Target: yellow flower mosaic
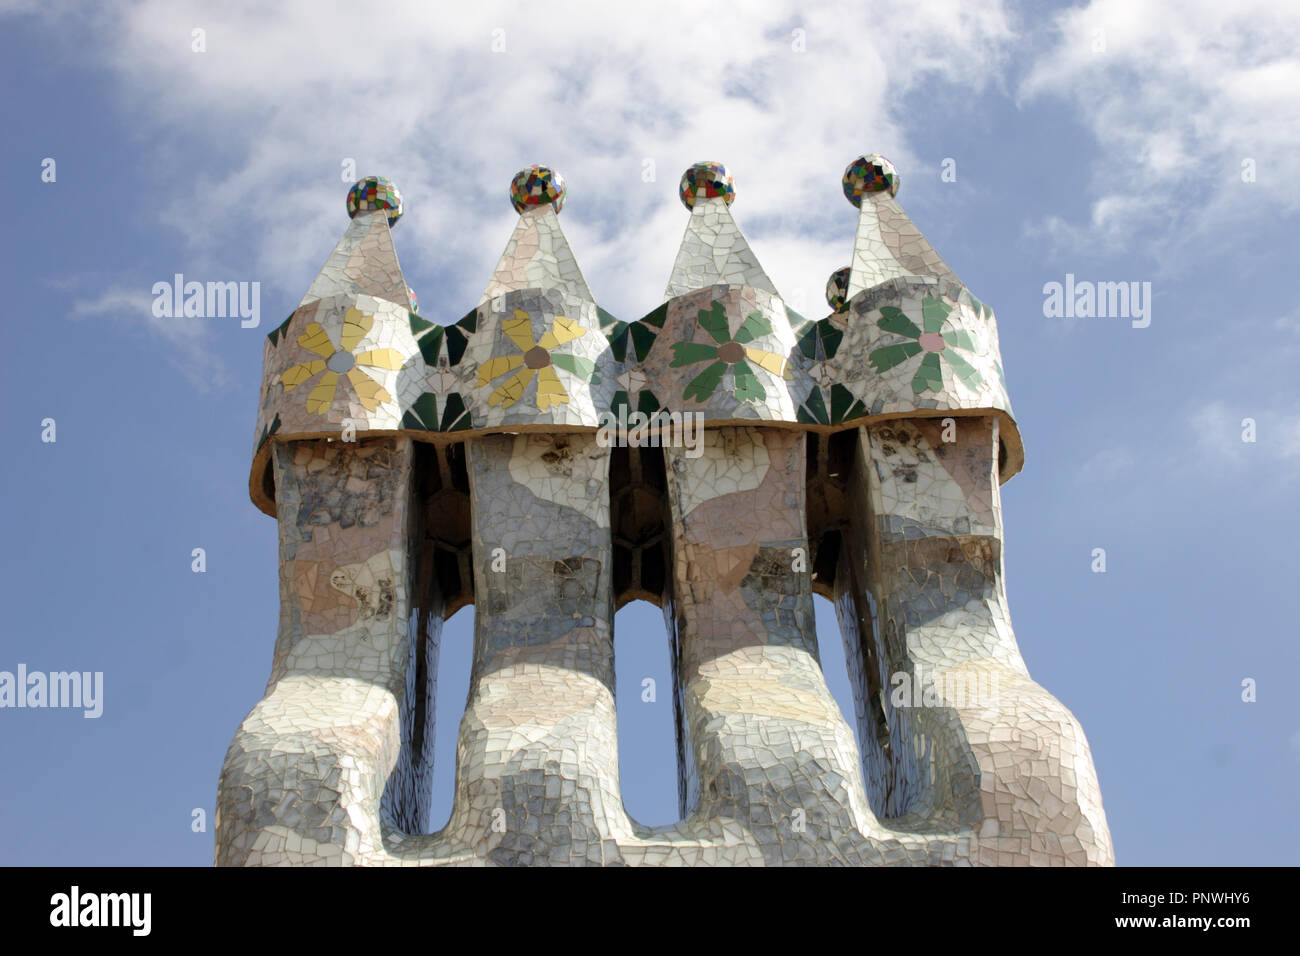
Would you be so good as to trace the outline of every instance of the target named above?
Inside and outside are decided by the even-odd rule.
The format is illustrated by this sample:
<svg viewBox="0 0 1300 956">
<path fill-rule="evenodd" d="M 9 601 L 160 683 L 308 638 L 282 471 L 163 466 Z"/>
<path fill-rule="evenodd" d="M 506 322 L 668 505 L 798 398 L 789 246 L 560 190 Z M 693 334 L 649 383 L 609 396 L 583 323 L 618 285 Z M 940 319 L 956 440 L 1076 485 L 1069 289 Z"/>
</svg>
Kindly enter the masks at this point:
<svg viewBox="0 0 1300 956">
<path fill-rule="evenodd" d="M 575 321 L 562 316 L 554 317 L 550 330 L 534 341 L 529 313 L 516 308 L 513 318 L 502 322 L 502 331 L 519 350 L 521 354 L 490 358 L 479 366 L 477 384 L 483 386 L 504 375 L 511 375 L 491 392 L 488 405 L 508 408 L 522 398 L 534 375 L 537 379 L 537 407 L 541 410 L 570 402 L 570 397 L 554 369 L 562 368 L 584 381 L 593 381 L 595 368 L 594 361 L 568 354 L 551 354 L 554 348 L 583 336 L 589 331 Z"/>
<path fill-rule="evenodd" d="M 393 401 L 391 394 L 362 367 L 399 371 L 404 361 L 402 354 L 394 349 L 375 349 L 356 354 L 354 350 L 373 326 L 374 316 L 351 306 L 345 316 L 342 331 L 337 346 L 319 323 L 311 322 L 297 341 L 299 346 L 321 357 L 290 367 L 280 377 L 287 393 L 321 374 L 320 379 L 307 395 L 306 408 L 310 414 L 326 415 L 336 399 L 340 376 L 345 376 L 365 409 L 373 413 L 381 403 Z"/>
</svg>

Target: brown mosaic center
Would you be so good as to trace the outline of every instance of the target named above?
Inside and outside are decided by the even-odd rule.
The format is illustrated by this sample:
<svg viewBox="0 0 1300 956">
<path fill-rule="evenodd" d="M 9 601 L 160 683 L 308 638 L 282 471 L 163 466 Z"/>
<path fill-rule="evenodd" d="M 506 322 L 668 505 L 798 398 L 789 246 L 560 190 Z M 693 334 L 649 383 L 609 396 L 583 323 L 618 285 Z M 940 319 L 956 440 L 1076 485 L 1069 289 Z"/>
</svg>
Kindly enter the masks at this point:
<svg viewBox="0 0 1300 956">
<path fill-rule="evenodd" d="M 537 370 L 551 365 L 551 358 L 547 350 L 538 345 L 525 352 L 524 361 L 527 368 Z"/>
<path fill-rule="evenodd" d="M 718 347 L 718 359 L 727 363 L 734 364 L 741 361 L 745 356 L 745 352 L 744 348 L 740 343 L 734 342 L 728 342 Z"/>
</svg>

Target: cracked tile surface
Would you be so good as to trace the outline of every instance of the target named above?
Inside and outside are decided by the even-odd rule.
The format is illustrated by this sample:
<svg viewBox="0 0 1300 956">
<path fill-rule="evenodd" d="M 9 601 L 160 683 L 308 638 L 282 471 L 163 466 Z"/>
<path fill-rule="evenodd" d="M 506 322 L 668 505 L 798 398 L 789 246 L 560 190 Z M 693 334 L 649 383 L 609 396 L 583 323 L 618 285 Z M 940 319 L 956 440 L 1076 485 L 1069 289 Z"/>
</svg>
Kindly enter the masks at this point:
<svg viewBox="0 0 1300 956">
<path fill-rule="evenodd" d="M 405 211 L 397 187 L 378 176 L 361 180 L 347 198 L 351 223 L 295 312 L 267 337 L 250 497 L 279 523 L 281 614 L 266 694 L 240 725 L 222 766 L 216 823 L 217 863 L 252 865 L 1110 865 L 1114 857 L 1088 742 L 1073 714 L 1029 676 L 1012 629 L 1003 580 L 1001 485 L 1024 464 L 1005 384 L 993 312 L 955 277 L 896 201 L 898 172 L 875 153 L 851 162 L 842 185 L 859 218 L 850 264 L 830 276 L 826 317 L 810 321 L 787 308 L 732 215 L 735 183 L 720 162 L 693 165 L 678 188 L 690 215 L 663 302 L 632 322 L 600 309 L 560 226 L 565 181 L 550 167 L 526 167 L 509 186 L 518 222 L 476 308 L 425 316 L 400 271 L 391 230 Z M 636 596 L 659 603 L 669 626 L 677 726 L 679 822 L 648 828 L 626 814 L 619 782 L 613 646 L 614 608 Z M 442 831 L 428 833 L 436 663 L 443 619 L 468 602 L 476 605 L 472 685 L 458 735 L 454 810 Z M 844 720 L 822 677 L 813 618 L 813 593 L 833 599 L 855 694 L 853 726 Z M 642 418 L 636 442 L 607 443 L 601 423 L 631 411 Z M 696 415 L 702 431 L 669 430 Z"/>
</svg>

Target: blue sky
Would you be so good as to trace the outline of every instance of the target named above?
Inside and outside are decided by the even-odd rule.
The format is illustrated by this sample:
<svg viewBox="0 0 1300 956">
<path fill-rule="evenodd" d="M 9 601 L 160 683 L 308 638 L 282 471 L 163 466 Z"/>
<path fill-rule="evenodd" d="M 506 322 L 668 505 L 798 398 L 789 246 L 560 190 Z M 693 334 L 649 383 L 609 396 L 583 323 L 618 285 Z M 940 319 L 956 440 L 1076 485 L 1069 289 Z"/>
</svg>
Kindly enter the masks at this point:
<svg viewBox="0 0 1300 956">
<path fill-rule="evenodd" d="M 901 171 L 900 203 L 971 290 L 997 310 L 1004 366 L 1027 451 L 1026 469 L 1003 487 L 1008 592 L 1015 630 L 1031 674 L 1076 713 L 1090 739 L 1119 864 L 1292 864 L 1300 850 L 1296 535 L 1300 528 L 1300 308 L 1292 287 L 1300 217 L 1300 16 L 1286 3 L 1108 2 L 1056 7 L 926 0 L 863 12 L 856 4 L 769 3 L 757 11 L 685 3 L 649 24 L 604 4 L 478 5 L 447 18 L 425 4 L 339 4 L 93 4 L 0 2 L 4 182 L 8 183 L 3 364 L 0 669 L 103 671 L 105 712 L 0 709 L 0 864 L 210 864 L 216 782 L 227 744 L 268 678 L 277 617 L 276 525 L 247 501 L 247 478 L 265 334 L 291 312 L 346 225 L 344 166 L 394 179 L 407 203 L 393 236 L 425 315 L 452 322 L 476 303 L 515 221 L 506 190 L 513 172 L 535 161 L 555 166 L 570 185 L 562 223 L 597 300 L 626 320 L 658 305 L 687 217 L 675 195 L 680 172 L 697 159 L 723 160 L 737 180 L 735 215 L 769 274 L 795 308 L 819 316 L 826 276 L 849 261 L 855 218 L 838 185 L 842 168 L 860 152 L 883 152 Z M 636 603 L 616 619 L 622 770 L 628 810 L 645 823 L 674 819 L 670 695 L 640 702 L 643 676 L 668 688 L 666 635 L 658 609 Z M 151 286 L 180 272 L 190 279 L 260 282 L 262 320 L 153 318 Z M 1045 317 L 1043 286 L 1066 278 L 1152 283 L 1152 320 Z M 444 629 L 437 801 L 449 813 L 454 735 L 467 684 L 473 610 L 463 610 Z M 849 696 L 830 606 L 817 602 L 824 666 L 840 701 Z M 206 573 L 191 572 L 191 551 L 206 549 Z M 1106 549 L 1106 573 L 1091 571 L 1093 548 Z M 207 832 L 192 831 L 193 809 L 207 811 Z M 44 419 L 56 420 L 56 442 L 41 441 Z M 1255 702 L 1241 700 L 1245 679 L 1257 681 Z"/>
</svg>

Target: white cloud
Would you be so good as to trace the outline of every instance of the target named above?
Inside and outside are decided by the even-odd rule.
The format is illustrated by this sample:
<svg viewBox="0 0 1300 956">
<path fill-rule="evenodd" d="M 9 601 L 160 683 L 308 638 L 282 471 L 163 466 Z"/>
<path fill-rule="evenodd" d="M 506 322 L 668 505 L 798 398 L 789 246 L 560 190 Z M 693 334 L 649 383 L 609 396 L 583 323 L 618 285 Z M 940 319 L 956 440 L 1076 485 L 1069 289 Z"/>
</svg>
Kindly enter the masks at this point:
<svg viewBox="0 0 1300 956">
<path fill-rule="evenodd" d="M 1132 451 L 1123 445 L 1112 445 L 1098 451 L 1082 464 L 1075 474 L 1075 480 L 1080 484 L 1111 483 L 1127 476 L 1134 468 L 1137 462 Z"/>
<path fill-rule="evenodd" d="M 1203 508 L 1206 486 L 1248 490 L 1252 498 L 1259 501 L 1281 499 L 1289 503 L 1295 496 L 1300 463 L 1300 404 L 1296 400 L 1260 402 L 1244 396 L 1233 400 L 1211 399 L 1193 403 L 1170 421 L 1170 428 L 1161 424 L 1141 430 L 1136 441 L 1131 429 L 1117 433 L 1073 470 L 1073 483 L 1086 492 L 1088 487 L 1105 489 L 1107 507 L 1134 513 L 1158 507 Z M 1242 441 L 1245 418 L 1255 419 L 1255 442 Z M 1226 383 L 1222 380 L 1208 384 L 1206 393 L 1226 394 Z M 1153 475 L 1160 481 L 1158 495 L 1151 494 Z"/>
<path fill-rule="evenodd" d="M 201 392 L 224 386 L 231 380 L 224 364 L 211 347 L 211 336 L 206 319 L 177 317 L 161 318 L 152 314 L 153 296 L 146 291 L 113 284 L 94 298 L 74 300 L 70 316 L 75 319 L 106 317 L 132 324 L 165 344 L 169 361 Z"/>
<path fill-rule="evenodd" d="M 1240 469 L 1267 467 L 1274 464 L 1286 469 L 1284 475 L 1291 485 L 1296 460 L 1300 460 L 1300 406 L 1293 403 L 1289 406 L 1271 403 L 1262 407 L 1240 402 L 1229 405 L 1219 399 L 1193 405 L 1186 418 L 1191 434 L 1187 464 L 1227 476 Z M 1254 422 L 1253 441 L 1245 440 L 1249 435 L 1248 419 Z"/>
<path fill-rule="evenodd" d="M 1300 6 L 1268 0 L 1154 0 L 1142 4 L 1124 0 L 1093 0 L 1085 6 L 1067 9 L 1056 17 L 1054 36 L 1019 87 L 1022 102 L 1052 96 L 1070 103 L 1102 148 L 1093 179 L 1097 197 L 1088 222 L 1070 226 L 1057 219 L 1042 223 L 1030 233 L 1080 245 L 1101 240 L 1129 248 L 1150 247 L 1152 240 L 1175 245 L 1202 243 L 1216 230 L 1261 216 L 1295 215 L 1300 209 L 1300 96 Z M 1256 182 L 1242 182 L 1242 163 L 1254 162 Z M 1105 50 L 1093 49 L 1100 36 Z"/>
<path fill-rule="evenodd" d="M 544 6 L 478 4 L 451 12 L 430 3 L 397 3 L 359 12 L 355 3 L 231 3 L 217 7 L 158 2 L 116 5 L 95 24 L 96 43 L 119 82 L 124 115 L 166 155 L 181 148 L 211 156 L 187 179 L 168 179 L 165 161 L 150 176 L 169 196 L 157 220 L 183 235 L 187 257 L 227 263 L 239 247 L 265 286 L 296 302 L 345 224 L 341 162 L 355 157 L 359 174 L 387 174 L 404 192 L 409 211 L 395 232 L 403 267 L 432 315 L 453 319 L 477 300 L 514 222 L 505 195 L 510 175 L 531 161 L 552 164 L 567 177 L 571 193 L 562 220 L 596 297 L 617 314 L 630 319 L 658 305 L 686 219 L 676 197 L 677 178 L 693 160 L 726 161 L 737 180 L 736 214 L 779 287 L 821 291 L 829 273 L 849 259 L 854 218 L 838 187 L 843 166 L 862 150 L 883 151 L 906 171 L 911 155 L 894 109 L 899 94 L 932 77 L 977 90 L 998 78 L 1012 35 L 1000 3 L 976 10 L 953 0 L 894 5 L 884 23 L 839 4 L 790 2 L 756 5 L 658 4 L 652 10 L 593 2 Z M 840 245 L 804 244 L 810 230 L 839 233 Z M 205 29 L 206 53 L 190 50 L 194 28 Z M 656 182 L 641 182 L 645 159 L 655 161 Z M 503 29 L 504 53 L 491 51 L 496 29 Z"/>
</svg>

